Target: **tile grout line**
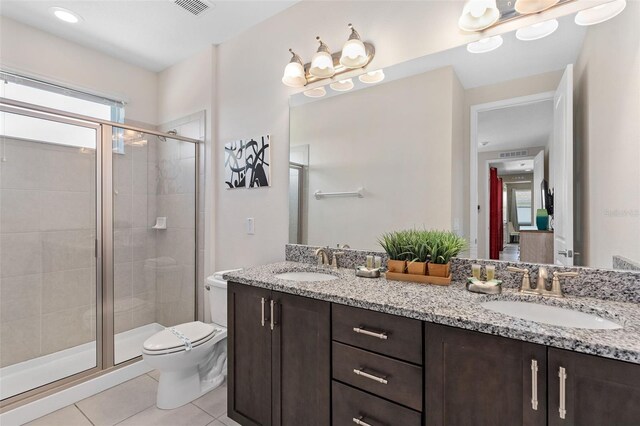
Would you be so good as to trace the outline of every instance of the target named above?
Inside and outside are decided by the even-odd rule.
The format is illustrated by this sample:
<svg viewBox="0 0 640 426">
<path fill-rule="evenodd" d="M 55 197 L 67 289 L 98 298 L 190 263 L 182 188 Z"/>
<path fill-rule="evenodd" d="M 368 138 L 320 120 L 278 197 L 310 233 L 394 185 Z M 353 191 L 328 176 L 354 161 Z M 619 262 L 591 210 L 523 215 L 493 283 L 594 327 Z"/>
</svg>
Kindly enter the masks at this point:
<svg viewBox="0 0 640 426">
<path fill-rule="evenodd" d="M 207 425 L 208 425 L 214 421 L 217 420 L 217 417 L 212 416 L 212 415 L 200 407 L 193 403 L 193 401 L 187 404 L 195 407 L 199 410 L 206 414 L 208 416 L 212 418 L 212 421 L 206 424 Z"/>
<path fill-rule="evenodd" d="M 76 404 L 78 403 L 73 403 L 75 404 L 72 404 L 90 423 L 90 424 L 95 426 L 95 425 L 88 416 L 88 415 L 83 412 L 81 408 Z"/>
<path fill-rule="evenodd" d="M 122 423 L 131 418 L 156 405 L 155 401 L 154 403 L 131 415 L 119 421 L 112 426 L 115 426 Z"/>
</svg>

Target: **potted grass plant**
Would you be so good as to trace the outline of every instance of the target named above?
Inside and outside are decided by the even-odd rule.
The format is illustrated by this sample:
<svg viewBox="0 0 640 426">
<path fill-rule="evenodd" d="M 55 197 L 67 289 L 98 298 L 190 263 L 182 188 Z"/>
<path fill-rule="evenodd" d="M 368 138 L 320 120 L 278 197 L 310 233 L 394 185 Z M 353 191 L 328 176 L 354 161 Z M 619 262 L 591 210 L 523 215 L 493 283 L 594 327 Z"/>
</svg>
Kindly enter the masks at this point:
<svg viewBox="0 0 640 426">
<path fill-rule="evenodd" d="M 418 275 L 426 275 L 427 271 L 427 263 L 430 255 L 429 248 L 429 241 L 430 231 L 419 231 L 415 230 L 410 232 L 409 241 L 409 246 L 407 252 L 411 254 L 412 259 L 407 264 L 407 269 L 409 274 Z"/>
<path fill-rule="evenodd" d="M 430 276 L 441 277 L 448 277 L 450 274 L 450 260 L 466 248 L 467 243 L 465 239 L 451 232 L 443 231 L 438 231 L 433 233 L 429 244 L 430 260 L 428 264 L 428 271 Z"/>
<path fill-rule="evenodd" d="M 410 240 L 410 231 L 395 231 L 393 232 L 384 233 L 378 240 L 379 243 L 388 255 L 387 267 L 389 272 L 406 273 L 407 260 L 411 253 L 407 250 Z"/>
</svg>

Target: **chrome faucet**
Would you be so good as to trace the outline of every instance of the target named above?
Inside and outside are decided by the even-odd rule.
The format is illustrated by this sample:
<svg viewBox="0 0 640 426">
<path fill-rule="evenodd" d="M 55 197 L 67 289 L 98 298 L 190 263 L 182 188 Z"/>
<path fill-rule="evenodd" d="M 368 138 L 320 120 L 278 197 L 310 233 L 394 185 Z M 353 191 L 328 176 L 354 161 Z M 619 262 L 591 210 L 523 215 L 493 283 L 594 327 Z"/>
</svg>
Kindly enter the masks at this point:
<svg viewBox="0 0 640 426">
<path fill-rule="evenodd" d="M 560 280 L 561 277 L 574 277 L 578 276 L 578 272 L 554 272 L 552 281 L 551 288 L 547 290 L 547 284 L 549 275 L 546 267 L 539 267 L 538 276 L 536 282 L 536 286 L 532 289 L 531 284 L 529 269 L 524 269 L 512 267 L 507 267 L 507 271 L 523 273 L 522 285 L 521 286 L 520 293 L 538 295 L 552 297 L 564 297 Z"/>
</svg>

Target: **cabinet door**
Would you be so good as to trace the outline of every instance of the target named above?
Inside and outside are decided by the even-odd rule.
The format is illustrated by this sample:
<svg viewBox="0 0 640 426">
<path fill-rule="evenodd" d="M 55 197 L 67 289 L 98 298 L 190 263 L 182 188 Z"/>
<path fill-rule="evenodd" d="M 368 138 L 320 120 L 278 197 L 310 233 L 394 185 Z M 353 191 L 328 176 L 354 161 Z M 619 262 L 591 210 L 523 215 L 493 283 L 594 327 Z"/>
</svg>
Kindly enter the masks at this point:
<svg viewBox="0 0 640 426">
<path fill-rule="evenodd" d="M 425 415 L 427 425 L 461 425 L 465 424 L 498 426 L 503 425 L 546 425 L 546 347 L 486 334 L 431 324 L 427 324 L 425 346 Z"/>
<path fill-rule="evenodd" d="M 273 424 L 287 426 L 301 425 L 310 426 L 330 425 L 330 383 L 331 379 L 330 364 L 330 303 L 292 295 L 273 292 L 272 297 L 275 303 L 275 324 L 272 335 L 273 353 Z"/>
<path fill-rule="evenodd" d="M 553 348 L 549 348 L 549 387 L 548 391 L 549 401 L 549 425 L 640 425 L 640 365 L 607 359 Z"/>
<path fill-rule="evenodd" d="M 270 291 L 229 282 L 228 288 L 228 417 L 246 426 L 271 426 L 271 337 L 269 311 Z"/>
</svg>

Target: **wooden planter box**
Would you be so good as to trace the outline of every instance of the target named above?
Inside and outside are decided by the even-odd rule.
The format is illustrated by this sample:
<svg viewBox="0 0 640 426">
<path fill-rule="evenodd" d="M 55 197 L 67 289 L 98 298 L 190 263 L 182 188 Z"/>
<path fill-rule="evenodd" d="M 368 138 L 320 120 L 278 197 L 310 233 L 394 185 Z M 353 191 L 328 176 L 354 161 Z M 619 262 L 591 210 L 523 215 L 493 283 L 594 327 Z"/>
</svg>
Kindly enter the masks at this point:
<svg viewBox="0 0 640 426">
<path fill-rule="evenodd" d="M 412 282 L 425 284 L 429 284 L 447 286 L 451 284 L 452 278 L 450 274 L 448 277 L 441 277 L 426 275 L 420 275 L 404 273 L 388 272 L 385 274 L 386 280 L 392 280 Z"/>
</svg>

